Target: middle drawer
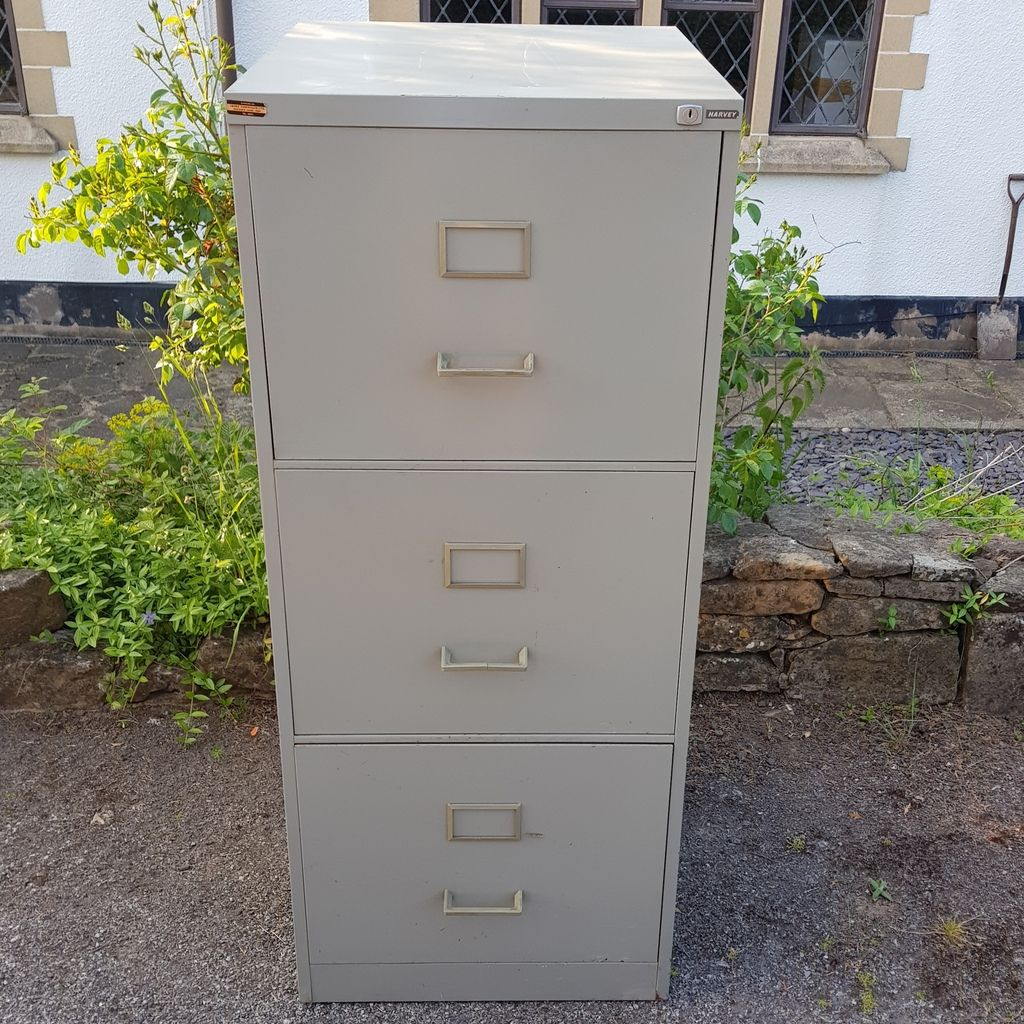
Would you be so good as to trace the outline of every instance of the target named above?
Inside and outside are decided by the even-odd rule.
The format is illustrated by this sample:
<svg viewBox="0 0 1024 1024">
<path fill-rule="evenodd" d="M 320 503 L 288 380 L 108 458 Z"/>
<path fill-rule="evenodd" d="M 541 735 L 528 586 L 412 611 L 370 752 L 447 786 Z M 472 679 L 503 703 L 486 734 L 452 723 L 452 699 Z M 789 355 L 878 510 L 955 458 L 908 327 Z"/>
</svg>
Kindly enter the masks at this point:
<svg viewBox="0 0 1024 1024">
<path fill-rule="evenodd" d="M 674 729 L 693 474 L 681 472 L 499 471 L 278 469 L 276 475 L 294 726 L 297 735 L 588 733 L 670 734 Z"/>
</svg>

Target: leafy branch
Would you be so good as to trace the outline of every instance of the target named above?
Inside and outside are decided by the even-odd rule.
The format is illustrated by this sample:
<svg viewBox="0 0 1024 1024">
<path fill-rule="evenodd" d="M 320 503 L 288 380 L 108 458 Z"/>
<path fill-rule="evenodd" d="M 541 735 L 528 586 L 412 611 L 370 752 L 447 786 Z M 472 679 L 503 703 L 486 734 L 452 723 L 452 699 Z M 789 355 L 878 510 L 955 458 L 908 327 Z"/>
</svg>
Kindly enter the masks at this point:
<svg viewBox="0 0 1024 1024">
<path fill-rule="evenodd" d="M 95 163 L 86 163 L 75 149 L 51 165 L 51 180 L 44 182 L 29 205 L 30 227 L 17 238 L 20 252 L 56 241 L 84 244 L 101 256 L 113 254 L 119 273 L 128 274 L 133 269 L 150 279 L 166 274 L 178 279 L 164 296 L 168 329 L 153 338 L 152 347 L 161 353 L 159 364 L 164 385 L 176 371 L 189 377 L 226 363 L 237 368 L 236 390 L 248 391 L 248 368 L 234 204 L 220 84 L 225 71 L 234 67 L 229 49 L 220 38 L 205 40 L 196 4 L 167 0 L 169 13 L 163 14 L 158 0 L 151 0 L 152 27 L 138 26 L 144 42 L 134 48 L 134 57 L 152 72 L 159 84 L 141 121 L 124 127 L 119 138 L 97 140 Z"/>
<path fill-rule="evenodd" d="M 809 312 L 814 319 L 823 300 L 815 278 L 822 264 L 822 255 L 809 255 L 799 241 L 802 232 L 784 221 L 776 231 L 764 234 L 751 248 L 731 253 L 721 367 L 718 389 L 709 518 L 729 532 L 735 530 L 740 515 L 759 518 L 774 498 L 784 478 L 783 465 L 787 450 L 793 445 L 793 425 L 825 384 L 817 353 L 804 353 L 798 321 Z M 761 208 L 748 194 L 754 178 L 740 176 L 735 206 L 735 216 L 760 224 Z M 739 240 L 739 230 L 733 227 L 734 246 Z"/>
</svg>

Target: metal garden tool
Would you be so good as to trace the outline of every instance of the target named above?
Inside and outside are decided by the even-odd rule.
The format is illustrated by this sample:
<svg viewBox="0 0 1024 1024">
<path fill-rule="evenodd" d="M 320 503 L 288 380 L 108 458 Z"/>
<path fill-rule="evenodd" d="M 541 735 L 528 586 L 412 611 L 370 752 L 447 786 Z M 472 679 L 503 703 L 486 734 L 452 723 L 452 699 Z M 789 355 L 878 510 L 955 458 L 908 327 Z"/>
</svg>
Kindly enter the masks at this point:
<svg viewBox="0 0 1024 1024">
<path fill-rule="evenodd" d="M 977 310 L 978 357 L 982 359 L 1015 359 L 1017 354 L 1017 339 L 1019 331 L 1019 308 L 1016 303 L 1004 304 L 1005 295 L 1014 252 L 1015 239 L 1021 205 L 1024 201 L 1024 174 L 1015 174 L 1008 177 L 1007 189 L 1011 202 L 1011 212 L 1008 239 L 998 298 L 995 304 L 979 304 Z"/>
</svg>

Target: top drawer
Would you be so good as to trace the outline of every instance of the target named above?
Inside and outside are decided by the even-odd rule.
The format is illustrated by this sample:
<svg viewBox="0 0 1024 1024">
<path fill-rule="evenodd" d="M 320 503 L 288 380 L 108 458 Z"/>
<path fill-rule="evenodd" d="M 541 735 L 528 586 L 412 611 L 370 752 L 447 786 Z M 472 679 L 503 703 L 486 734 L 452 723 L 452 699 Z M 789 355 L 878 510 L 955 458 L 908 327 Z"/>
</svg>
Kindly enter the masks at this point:
<svg viewBox="0 0 1024 1024">
<path fill-rule="evenodd" d="M 279 459 L 689 461 L 695 459 L 720 146 L 716 133 L 374 129 L 247 126 L 275 457 Z M 465 370 L 520 371 L 504 376 L 444 372 Z M 485 223 L 485 227 L 444 226 L 446 222 Z"/>
</svg>

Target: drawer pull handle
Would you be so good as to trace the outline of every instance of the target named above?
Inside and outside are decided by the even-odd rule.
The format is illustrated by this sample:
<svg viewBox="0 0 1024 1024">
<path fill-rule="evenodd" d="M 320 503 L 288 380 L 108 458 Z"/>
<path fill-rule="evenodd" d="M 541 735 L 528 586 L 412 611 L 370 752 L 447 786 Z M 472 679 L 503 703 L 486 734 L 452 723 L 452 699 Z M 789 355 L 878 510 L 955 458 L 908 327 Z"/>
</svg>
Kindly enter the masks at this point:
<svg viewBox="0 0 1024 1024">
<path fill-rule="evenodd" d="M 451 356 L 447 353 L 437 352 L 437 373 L 438 377 L 459 376 L 490 377 L 531 377 L 534 372 L 535 358 L 532 352 L 527 354 L 524 358 L 522 368 L 478 367 L 454 367 L 450 365 Z"/>
<path fill-rule="evenodd" d="M 469 915 L 521 915 L 523 905 L 523 890 L 519 889 L 513 894 L 511 906 L 497 906 L 491 907 L 469 906 L 458 907 L 454 905 L 452 892 L 445 888 L 443 895 L 443 912 L 446 916 Z"/>
<path fill-rule="evenodd" d="M 528 648 L 524 645 L 518 652 L 516 661 L 503 663 L 499 662 L 490 663 L 486 662 L 454 662 L 451 650 L 445 646 L 441 646 L 441 671 L 526 671 L 528 666 Z"/>
</svg>

